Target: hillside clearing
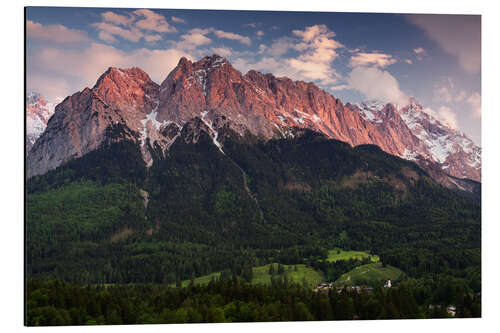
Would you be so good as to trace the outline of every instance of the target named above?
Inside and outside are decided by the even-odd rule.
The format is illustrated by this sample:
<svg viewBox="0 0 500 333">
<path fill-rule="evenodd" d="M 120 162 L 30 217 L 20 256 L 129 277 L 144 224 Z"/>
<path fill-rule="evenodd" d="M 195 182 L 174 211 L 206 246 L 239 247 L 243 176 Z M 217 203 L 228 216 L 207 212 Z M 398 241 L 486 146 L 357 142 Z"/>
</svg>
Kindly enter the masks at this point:
<svg viewBox="0 0 500 333">
<path fill-rule="evenodd" d="M 369 285 L 373 286 L 380 285 L 385 281 L 389 279 L 394 280 L 398 279 L 404 273 L 399 269 L 389 265 L 383 267 L 382 263 L 378 262 L 355 267 L 356 268 L 340 276 L 340 278 L 335 281 L 335 285 L 339 286 L 350 285 Z"/>
<path fill-rule="evenodd" d="M 332 249 L 334 250 L 329 250 L 328 253 L 327 262 L 334 262 L 344 260 L 356 259 L 361 260 L 365 258 L 369 258 L 372 262 L 378 262 L 380 258 L 376 255 L 371 255 L 370 253 L 363 251 L 348 251 L 340 249 Z"/>
<path fill-rule="evenodd" d="M 324 280 L 324 273 L 317 271 L 310 267 L 302 264 L 298 264 L 296 265 L 282 265 L 286 276 L 295 283 L 303 284 L 304 278 L 308 287 L 313 287 Z M 268 265 L 258 266 L 252 268 L 253 275 L 252 284 L 256 284 L 271 285 L 271 274 L 269 274 L 269 266 L 272 264 L 266 264 Z M 199 277 L 194 279 L 194 284 L 204 285 L 209 283 L 210 281 L 219 279 L 222 272 L 216 272 L 211 274 Z M 191 280 L 184 280 L 182 283 L 182 287 L 188 286 Z M 277 271 L 278 264 L 274 264 L 275 271 Z M 274 276 L 279 276 L 278 274 L 274 274 Z M 296 266 L 298 270 L 294 270 Z M 173 287 L 175 284 L 171 284 Z"/>
</svg>

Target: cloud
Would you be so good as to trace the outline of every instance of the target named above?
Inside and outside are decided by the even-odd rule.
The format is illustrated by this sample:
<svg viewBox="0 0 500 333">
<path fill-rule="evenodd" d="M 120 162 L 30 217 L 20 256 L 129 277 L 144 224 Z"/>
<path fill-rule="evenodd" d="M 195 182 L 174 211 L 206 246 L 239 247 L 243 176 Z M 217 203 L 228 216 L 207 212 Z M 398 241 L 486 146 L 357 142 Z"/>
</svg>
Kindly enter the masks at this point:
<svg viewBox="0 0 500 333">
<path fill-rule="evenodd" d="M 217 54 L 223 57 L 228 57 L 234 52 L 229 48 L 222 47 L 218 48 L 212 48 L 213 53 Z"/>
<path fill-rule="evenodd" d="M 476 15 L 429 15 L 406 15 L 408 21 L 420 28 L 446 52 L 451 55 L 457 58 L 460 66 L 466 71 L 470 73 L 479 73 L 481 68 L 481 17 Z"/>
<path fill-rule="evenodd" d="M 213 41 L 205 35 L 211 31 L 208 29 L 202 29 L 196 28 L 188 31 L 188 33 L 181 36 L 182 41 L 176 43 L 177 48 L 189 49 L 193 49 L 199 46 L 208 44 Z"/>
<path fill-rule="evenodd" d="M 220 38 L 224 38 L 232 40 L 236 40 L 244 44 L 249 45 L 251 44 L 251 42 L 250 38 L 235 33 L 223 31 L 221 30 L 215 30 L 213 31 L 216 36 Z"/>
<path fill-rule="evenodd" d="M 264 35 L 264 31 L 260 30 L 256 32 L 256 35 L 260 37 Z"/>
<path fill-rule="evenodd" d="M 266 52 L 267 49 L 268 51 L 268 47 L 264 44 L 260 44 L 258 48 L 258 53 L 260 54 Z"/>
<path fill-rule="evenodd" d="M 27 65 L 28 81 L 33 89 L 37 89 L 51 101 L 57 96 L 67 96 L 86 87 L 92 87 L 100 75 L 109 67 L 127 68 L 136 66 L 141 68 L 147 72 L 155 82 L 161 83 L 176 65 L 182 56 L 193 59 L 190 53 L 177 49 L 149 49 L 143 48 L 132 51 L 122 51 L 112 46 L 99 43 L 93 43 L 87 47 L 70 49 L 66 48 L 44 47 L 36 52 L 28 54 Z M 58 84 L 57 89 L 52 89 L 53 82 Z"/>
<path fill-rule="evenodd" d="M 461 101 L 465 100 L 466 96 L 467 95 L 465 91 L 461 90 L 463 91 L 460 91 L 458 95 L 456 96 L 455 100 L 458 102 L 463 102 Z"/>
<path fill-rule="evenodd" d="M 459 103 L 464 102 L 470 103 L 475 111 L 474 114 L 480 117 L 480 113 L 481 108 L 480 101 L 480 93 L 474 93 L 469 96 L 467 92 L 456 88 L 454 80 L 450 77 L 443 77 L 438 84 L 434 84 L 434 101 L 441 103 Z"/>
<path fill-rule="evenodd" d="M 54 42 L 61 43 L 73 43 L 84 42 L 89 40 L 87 32 L 81 30 L 71 29 L 59 24 L 49 25 L 44 25 L 30 20 L 26 20 L 26 37 L 41 40 Z"/>
<path fill-rule="evenodd" d="M 427 113 L 453 129 L 458 130 L 459 128 L 456 113 L 453 112 L 452 109 L 446 106 L 440 106 L 437 111 L 431 108 L 424 108 L 423 111 Z"/>
<path fill-rule="evenodd" d="M 96 28 L 99 32 L 98 36 L 100 39 L 111 43 L 116 41 L 115 36 L 119 36 L 126 40 L 133 42 L 137 42 L 145 36 L 139 29 L 133 27 L 128 29 L 112 24 L 104 22 L 100 22 L 98 23 L 93 23 L 92 26 Z"/>
<path fill-rule="evenodd" d="M 259 50 L 263 50 L 268 51 L 266 52 L 274 57 L 279 57 L 283 55 L 288 52 L 291 48 L 293 48 L 296 43 L 296 41 L 289 37 L 282 37 L 272 42 L 271 46 L 259 46 Z"/>
<path fill-rule="evenodd" d="M 139 17 L 143 18 L 135 22 L 135 25 L 139 28 L 145 30 L 153 31 L 162 33 L 173 32 L 177 31 L 175 27 L 169 25 L 165 17 L 151 10 L 147 9 L 140 9 L 132 12 Z"/>
<path fill-rule="evenodd" d="M 245 24 L 242 26 L 247 27 L 256 28 L 262 26 L 263 24 L 259 22 L 260 23 L 252 22 L 250 23 Z"/>
<path fill-rule="evenodd" d="M 427 53 L 424 48 L 420 47 L 416 47 L 418 48 L 414 48 L 413 51 L 416 57 L 416 59 L 420 61 L 423 60 L 424 57 L 427 56 Z"/>
<path fill-rule="evenodd" d="M 128 15 L 123 15 L 110 11 L 105 12 L 101 14 L 102 21 L 90 24 L 98 30 L 98 38 L 109 43 L 114 43 L 118 41 L 117 36 L 132 42 L 137 42 L 143 39 L 148 42 L 155 42 L 161 40 L 162 36 L 158 33 L 176 32 L 175 27 L 169 25 L 164 16 L 158 14 L 153 11 L 144 9 L 134 11 Z M 147 34 L 146 31 L 153 31 L 158 34 Z"/>
<path fill-rule="evenodd" d="M 294 35 L 299 36 L 305 42 L 312 42 L 318 39 L 318 37 L 328 38 L 332 38 L 335 37 L 335 33 L 329 30 L 326 25 L 322 24 L 320 25 L 316 25 L 310 26 L 305 28 L 305 30 L 294 30 L 292 31 Z M 339 47 L 341 46 L 340 42 L 339 44 L 338 42 Z"/>
<path fill-rule="evenodd" d="M 212 27 L 203 29 L 201 28 L 195 28 L 188 31 L 188 33 L 181 36 L 182 41 L 175 43 L 176 47 L 180 48 L 193 49 L 199 46 L 208 44 L 212 42 L 211 38 L 207 37 L 208 34 L 214 34 L 216 37 L 225 39 L 236 40 L 244 44 L 250 45 L 251 41 L 249 38 L 235 33 L 218 30 Z"/>
<path fill-rule="evenodd" d="M 415 52 L 413 53 L 418 54 L 425 54 L 425 50 L 421 47 L 419 47 L 412 50 Z"/>
<path fill-rule="evenodd" d="M 149 35 L 145 35 L 144 38 L 147 42 L 154 42 L 158 41 L 162 39 L 162 36 L 157 34 L 147 34 Z"/>
<path fill-rule="evenodd" d="M 278 76 L 286 76 L 296 80 L 311 81 L 315 81 L 328 86 L 337 82 L 339 75 L 331 65 L 338 55 L 336 49 L 344 47 L 342 44 L 333 39 L 335 33 L 331 31 L 324 25 L 314 25 L 301 30 L 293 30 L 293 37 L 286 36 L 274 40 L 270 46 L 264 44 L 260 44 L 258 53 L 262 57 L 257 61 L 254 54 L 250 57 L 239 57 L 233 61 L 234 66 L 244 72 L 253 69 L 265 72 L 270 72 Z M 284 56 L 290 51 L 294 51 L 295 55 Z"/>
<path fill-rule="evenodd" d="M 179 23 L 183 23 L 183 24 L 187 22 L 183 19 L 178 17 L 172 16 L 171 19 L 174 22 Z"/>
<path fill-rule="evenodd" d="M 341 84 L 343 85 L 339 85 L 330 87 L 331 90 L 334 91 L 338 91 L 342 90 L 351 89 L 351 86 L 346 84 Z"/>
<path fill-rule="evenodd" d="M 112 23 L 114 24 L 126 26 L 130 24 L 134 21 L 134 17 L 130 16 L 127 16 L 114 13 L 114 12 L 109 11 L 101 14 L 102 19 L 106 22 Z"/>
<path fill-rule="evenodd" d="M 354 67 L 361 66 L 365 66 L 372 65 L 377 66 L 382 68 L 393 64 L 397 61 L 392 55 L 380 53 L 359 53 L 351 57 L 350 62 L 350 66 Z"/>
<path fill-rule="evenodd" d="M 404 63 L 405 62 L 411 65 L 413 64 L 413 61 L 409 59 L 404 59 Z"/>
<path fill-rule="evenodd" d="M 442 120 L 452 128 L 454 129 L 458 129 L 459 128 L 456 114 L 451 110 L 451 108 L 445 106 L 441 106 L 438 110 L 438 117 Z"/>
<path fill-rule="evenodd" d="M 26 76 L 26 83 L 28 91 L 36 91 L 40 93 L 50 102 L 55 102 L 56 100 L 60 100 L 67 96 L 72 91 L 70 84 L 65 80 L 61 80 L 59 76 L 55 75 L 45 74 L 35 74 L 31 73 Z"/>
<path fill-rule="evenodd" d="M 467 102 L 471 105 L 473 112 L 473 116 L 477 118 L 481 118 L 481 96 L 479 93 L 475 92 L 467 99 Z"/>
<path fill-rule="evenodd" d="M 117 42 L 117 39 L 111 34 L 105 31 L 99 31 L 98 36 L 99 39 L 109 43 L 113 43 Z"/>
<path fill-rule="evenodd" d="M 435 99 L 437 99 L 443 101 L 447 103 L 451 103 L 453 100 L 452 92 L 449 90 L 451 89 L 446 86 L 442 86 L 435 91 Z"/>
<path fill-rule="evenodd" d="M 316 80 L 320 81 L 324 84 L 334 84 L 339 76 L 332 67 L 332 63 L 338 56 L 336 49 L 345 47 L 340 43 L 333 39 L 335 33 L 331 31 L 324 25 L 316 25 L 307 27 L 303 30 L 293 30 L 292 33 L 301 39 L 299 43 L 294 45 L 293 48 L 302 53 L 297 57 L 284 60 L 292 69 L 296 71 L 298 76 L 306 80 Z"/>
<path fill-rule="evenodd" d="M 408 98 L 406 94 L 401 91 L 397 80 L 387 71 L 373 67 L 355 67 L 349 75 L 348 82 L 350 87 L 359 91 L 365 95 L 369 99 L 373 99 L 380 100 L 384 102 L 390 102 L 401 105 L 407 104 Z"/>
</svg>

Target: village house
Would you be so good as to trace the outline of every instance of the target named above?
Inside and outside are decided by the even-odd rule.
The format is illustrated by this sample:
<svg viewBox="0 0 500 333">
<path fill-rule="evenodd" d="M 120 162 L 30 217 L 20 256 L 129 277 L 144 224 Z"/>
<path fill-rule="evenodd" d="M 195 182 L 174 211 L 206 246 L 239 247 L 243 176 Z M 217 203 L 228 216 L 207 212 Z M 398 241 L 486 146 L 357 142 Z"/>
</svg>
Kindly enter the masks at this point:
<svg viewBox="0 0 500 333">
<path fill-rule="evenodd" d="M 446 310 L 447 313 L 453 317 L 457 316 L 456 315 L 456 307 L 454 306 L 448 306 Z"/>
</svg>

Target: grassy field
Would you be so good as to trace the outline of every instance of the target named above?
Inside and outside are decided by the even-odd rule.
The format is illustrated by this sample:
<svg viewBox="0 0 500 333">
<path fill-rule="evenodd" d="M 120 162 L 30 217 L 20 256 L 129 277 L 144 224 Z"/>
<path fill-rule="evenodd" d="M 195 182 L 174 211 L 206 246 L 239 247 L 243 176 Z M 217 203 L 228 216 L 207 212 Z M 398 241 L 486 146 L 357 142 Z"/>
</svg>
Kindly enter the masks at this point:
<svg viewBox="0 0 500 333">
<path fill-rule="evenodd" d="M 340 249 L 332 249 L 334 250 L 329 250 L 327 260 L 329 262 L 334 262 L 342 260 L 357 259 L 361 260 L 364 258 L 370 258 L 372 262 L 378 262 L 380 258 L 376 255 L 371 255 L 367 252 L 361 251 L 347 251 Z"/>
<path fill-rule="evenodd" d="M 287 275 L 293 282 L 303 284 L 304 277 L 308 286 L 313 287 L 325 280 L 323 273 L 319 272 L 308 266 L 301 264 L 296 265 L 282 265 Z M 269 273 L 269 264 L 252 268 L 253 276 L 252 284 L 260 284 L 269 285 L 271 282 L 271 276 Z M 213 278 L 218 279 L 220 276 L 221 272 L 216 272 L 211 274 L 199 277 L 194 279 L 194 284 L 208 284 Z M 183 287 L 187 286 L 190 282 L 190 280 L 185 280 L 181 282 Z M 274 264 L 275 272 L 277 269 L 278 265 Z M 295 271 L 295 266 L 297 266 L 297 271 Z M 175 287 L 175 284 L 171 285 Z"/>
<path fill-rule="evenodd" d="M 356 268 L 340 276 L 340 277 L 336 282 L 335 280 L 335 285 L 339 286 L 350 285 L 360 285 L 365 284 L 374 286 L 382 283 L 388 279 L 395 280 L 400 277 L 403 272 L 397 268 L 389 265 L 382 267 L 382 263 L 378 262 L 355 267 Z"/>
</svg>

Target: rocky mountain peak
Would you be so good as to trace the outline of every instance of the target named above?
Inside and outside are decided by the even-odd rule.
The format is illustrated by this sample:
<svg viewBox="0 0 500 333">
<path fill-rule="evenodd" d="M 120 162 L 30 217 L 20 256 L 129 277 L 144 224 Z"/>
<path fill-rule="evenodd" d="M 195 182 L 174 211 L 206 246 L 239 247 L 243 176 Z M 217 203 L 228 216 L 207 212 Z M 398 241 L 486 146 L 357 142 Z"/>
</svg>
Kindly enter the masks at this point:
<svg viewBox="0 0 500 333">
<path fill-rule="evenodd" d="M 422 106 L 413 98 L 406 107 L 378 101 L 372 101 L 356 104 L 345 103 L 313 84 L 251 70 L 244 75 L 233 67 L 225 58 L 215 54 L 194 62 L 184 57 L 159 86 L 140 68 L 123 69 L 111 67 L 98 79 L 95 86 L 76 94 L 59 105 L 57 121 L 49 126 L 47 137 L 40 141 L 40 147 L 33 149 L 40 155 L 32 168 L 40 173 L 61 163 L 68 158 L 73 158 L 97 147 L 104 141 L 106 127 L 119 123 L 130 130 L 126 137 L 140 145 L 145 162 L 150 166 L 153 162 L 153 156 L 165 154 L 176 139 L 184 133 L 191 133 L 192 139 L 197 139 L 199 131 L 187 131 L 194 126 L 207 133 L 219 150 L 224 153 L 219 133 L 222 128 L 228 128 L 243 136 L 247 131 L 262 139 L 294 137 L 298 129 L 308 129 L 355 146 L 363 144 L 372 144 L 391 154 L 418 162 L 418 156 L 439 163 L 444 170 L 457 177 L 467 177 L 480 180 L 480 152 L 463 137 L 458 136 L 424 112 Z M 443 149 L 457 150 L 459 145 L 464 152 L 470 152 L 471 157 L 466 163 L 473 166 L 463 167 L 462 154 L 449 159 L 443 157 Z M 51 139 L 66 147 L 60 151 L 67 157 L 59 157 L 51 161 L 46 160 L 51 148 L 45 147 Z M 66 137 L 62 139 L 56 138 L 59 134 Z"/>
<path fill-rule="evenodd" d="M 29 153 L 34 143 L 46 128 L 48 121 L 54 112 L 54 105 L 45 100 L 45 98 L 40 93 L 33 91 L 29 91 L 26 96 L 26 151 Z"/>
<path fill-rule="evenodd" d="M 377 101 L 364 102 L 358 104 L 360 114 L 368 121 L 379 124 L 381 128 L 395 127 L 390 124 L 399 119 L 409 130 L 410 134 L 418 140 L 406 141 L 403 152 L 395 155 L 415 161 L 425 168 L 428 164 L 421 161 L 428 160 L 452 176 L 459 178 L 469 178 L 477 181 L 481 181 L 481 148 L 476 145 L 464 134 L 426 112 L 420 102 L 415 97 L 410 97 L 407 105 L 397 106 L 391 103 L 385 103 Z M 402 136 L 397 132 L 393 134 Z"/>
<path fill-rule="evenodd" d="M 101 75 L 92 89 L 98 97 L 100 97 L 105 103 L 114 108 L 126 111 L 138 112 L 143 114 L 148 112 L 154 107 L 158 97 L 158 85 L 152 81 L 148 74 L 141 69 L 137 67 L 126 69 L 122 69 L 114 67 L 110 67 L 106 72 Z"/>
</svg>

